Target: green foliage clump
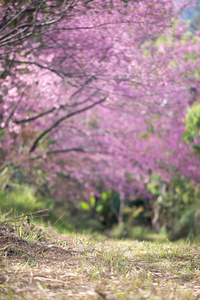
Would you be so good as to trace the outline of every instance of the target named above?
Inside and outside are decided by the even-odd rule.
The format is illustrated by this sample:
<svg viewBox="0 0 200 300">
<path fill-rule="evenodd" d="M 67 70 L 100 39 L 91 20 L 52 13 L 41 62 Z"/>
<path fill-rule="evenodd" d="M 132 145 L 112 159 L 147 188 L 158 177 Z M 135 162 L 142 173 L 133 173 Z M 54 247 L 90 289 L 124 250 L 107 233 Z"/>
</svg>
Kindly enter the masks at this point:
<svg viewBox="0 0 200 300">
<path fill-rule="evenodd" d="M 187 143 L 191 144 L 193 148 L 197 151 L 198 154 L 200 154 L 200 103 L 198 103 L 194 105 L 188 110 L 187 116 L 186 114 L 185 126 L 184 141 Z"/>
<path fill-rule="evenodd" d="M 36 212 L 34 211 L 45 209 L 45 202 L 40 199 L 36 192 L 36 189 L 32 186 L 25 182 L 24 178 L 23 171 L 19 169 L 17 169 L 13 166 L 2 166 L 0 170 L 0 213 L 3 214 L 9 212 L 7 211 L 13 210 L 17 215 L 29 212 Z"/>
<path fill-rule="evenodd" d="M 159 208 L 159 222 L 162 224 L 160 225 L 165 227 L 169 240 L 176 240 L 182 238 L 188 238 L 190 239 L 200 234 L 200 187 L 197 185 L 193 185 L 186 179 L 180 176 L 173 177 L 170 183 L 166 183 L 159 178 L 159 176 L 153 176 L 152 181 L 148 186 L 149 191 L 155 196 L 154 206 Z"/>
<path fill-rule="evenodd" d="M 83 210 L 88 219 L 91 219 L 91 223 L 93 223 L 92 219 L 98 220 L 98 223 L 101 224 L 106 227 L 112 227 L 112 225 L 117 223 L 118 222 L 117 218 L 118 218 L 119 209 L 120 205 L 120 198 L 118 193 L 114 191 L 110 190 L 106 190 L 108 191 L 103 192 L 100 197 L 98 197 L 92 196 L 89 200 L 89 202 L 81 201 L 77 206 L 77 208 Z"/>
<path fill-rule="evenodd" d="M 11 209 L 15 210 L 16 214 L 20 214 L 28 212 L 32 212 L 44 209 L 45 207 L 44 202 L 41 201 L 37 199 L 35 191 L 33 187 L 26 185 L 21 185 L 23 186 L 18 185 L 10 190 L 11 191 L 2 190 L 1 188 L 0 193 L 0 210 L 1 214 L 5 213 L 11 210 Z"/>
</svg>

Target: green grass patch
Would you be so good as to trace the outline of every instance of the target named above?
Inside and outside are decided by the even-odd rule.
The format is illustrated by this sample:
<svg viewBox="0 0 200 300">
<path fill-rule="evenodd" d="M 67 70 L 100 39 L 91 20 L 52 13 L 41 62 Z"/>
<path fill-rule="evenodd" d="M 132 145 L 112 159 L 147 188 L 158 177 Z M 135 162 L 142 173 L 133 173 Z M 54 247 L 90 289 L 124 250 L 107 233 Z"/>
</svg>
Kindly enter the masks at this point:
<svg viewBox="0 0 200 300">
<path fill-rule="evenodd" d="M 26 224 L 26 217 L 10 220 L 0 228 L 0 266 L 1 270 L 0 281 L 0 291 L 1 299 L 37 299 L 139 299 L 197 299 L 199 294 L 200 270 L 199 244 L 181 242 L 177 243 L 165 242 L 156 242 L 112 239 L 101 235 L 84 235 L 72 233 L 67 235 L 59 235 L 54 228 L 32 227 L 32 224 Z M 21 241 L 22 236 L 25 241 Z"/>
</svg>

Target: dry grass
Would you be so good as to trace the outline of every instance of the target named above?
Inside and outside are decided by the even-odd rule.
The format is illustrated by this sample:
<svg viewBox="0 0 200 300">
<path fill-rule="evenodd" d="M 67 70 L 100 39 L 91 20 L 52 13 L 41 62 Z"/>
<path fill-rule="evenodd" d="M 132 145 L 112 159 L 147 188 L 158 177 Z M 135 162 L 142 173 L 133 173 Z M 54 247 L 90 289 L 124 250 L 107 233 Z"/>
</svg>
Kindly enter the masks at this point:
<svg viewBox="0 0 200 300">
<path fill-rule="evenodd" d="M 116 241 L 109 239 L 100 242 L 93 237 L 85 236 L 69 236 L 59 235 L 51 230 L 38 229 L 28 225 L 8 223 L 0 228 L 0 299 L 108 299 L 200 299 L 200 259 L 199 254 L 200 246 L 178 245 L 169 243 L 161 244 L 133 241 Z"/>
</svg>

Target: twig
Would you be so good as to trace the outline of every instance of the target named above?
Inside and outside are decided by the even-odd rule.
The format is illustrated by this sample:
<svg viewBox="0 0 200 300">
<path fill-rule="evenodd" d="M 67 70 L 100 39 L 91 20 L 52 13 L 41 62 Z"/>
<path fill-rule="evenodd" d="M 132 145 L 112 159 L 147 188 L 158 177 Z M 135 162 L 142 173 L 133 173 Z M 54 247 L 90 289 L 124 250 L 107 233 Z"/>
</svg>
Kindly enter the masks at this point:
<svg viewBox="0 0 200 300">
<path fill-rule="evenodd" d="M 27 216 L 32 217 L 32 215 L 35 215 L 40 213 L 49 211 L 49 209 L 45 209 L 43 210 L 38 211 L 31 213 L 27 213 L 19 216 L 12 219 L 6 220 L 1 222 L 1 224 L 14 221 L 17 220 L 18 220 Z M 40 217 L 44 215 L 39 215 L 41 216 L 37 216 Z"/>
</svg>

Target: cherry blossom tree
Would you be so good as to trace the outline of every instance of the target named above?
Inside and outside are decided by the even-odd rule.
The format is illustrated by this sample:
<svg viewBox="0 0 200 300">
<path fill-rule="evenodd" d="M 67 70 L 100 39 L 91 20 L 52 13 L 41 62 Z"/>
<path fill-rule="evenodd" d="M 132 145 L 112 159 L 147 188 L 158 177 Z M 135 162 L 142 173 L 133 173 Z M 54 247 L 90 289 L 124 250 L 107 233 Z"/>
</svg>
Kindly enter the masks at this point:
<svg viewBox="0 0 200 300">
<path fill-rule="evenodd" d="M 51 182 L 56 182 L 59 174 L 63 174 L 70 182 L 73 196 L 74 187 L 80 186 L 84 189 L 97 193 L 104 189 L 113 189 L 120 192 L 122 200 L 121 211 L 123 211 L 124 199 L 135 191 L 135 186 L 142 190 L 151 172 L 160 172 L 168 181 L 172 173 L 179 172 L 198 181 L 200 175 L 196 167 L 199 162 L 192 154 L 192 148 L 183 142 L 184 122 L 185 113 L 192 100 L 191 88 L 199 89 L 199 82 L 197 71 L 199 63 L 199 39 L 188 34 L 181 21 L 175 26 L 172 18 L 176 12 L 170 0 L 117 1 L 29 1 L 22 5 L 20 1 L 10 1 L 1 5 L 2 15 L 0 55 L 1 65 L 1 138 L 0 143 L 1 159 L 24 167 L 33 176 L 34 170 L 42 169 Z M 56 191 L 63 193 L 62 189 Z"/>
</svg>

